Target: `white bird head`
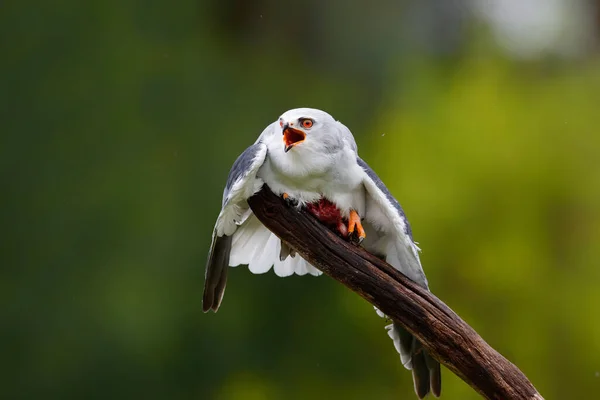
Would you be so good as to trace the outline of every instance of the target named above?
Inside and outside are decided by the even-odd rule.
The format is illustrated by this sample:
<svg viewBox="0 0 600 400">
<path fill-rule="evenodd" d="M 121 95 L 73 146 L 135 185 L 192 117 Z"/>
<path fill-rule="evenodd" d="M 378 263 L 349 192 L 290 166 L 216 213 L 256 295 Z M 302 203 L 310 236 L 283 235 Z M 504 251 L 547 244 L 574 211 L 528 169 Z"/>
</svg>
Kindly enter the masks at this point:
<svg viewBox="0 0 600 400">
<path fill-rule="evenodd" d="M 326 152 L 342 145 L 342 137 L 339 130 L 339 124 L 332 116 L 325 112 L 317 109 L 307 108 L 299 108 L 287 111 L 280 116 L 279 121 L 279 126 L 281 130 L 282 140 L 282 146 L 286 154 L 290 151 L 297 152 Z"/>
</svg>

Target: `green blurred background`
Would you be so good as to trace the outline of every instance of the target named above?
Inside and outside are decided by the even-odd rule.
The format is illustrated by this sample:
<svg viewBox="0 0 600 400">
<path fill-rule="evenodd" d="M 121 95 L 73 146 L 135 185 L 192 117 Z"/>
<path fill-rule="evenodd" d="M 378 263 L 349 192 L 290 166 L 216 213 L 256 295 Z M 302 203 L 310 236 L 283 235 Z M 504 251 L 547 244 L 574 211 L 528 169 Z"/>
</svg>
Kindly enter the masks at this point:
<svg viewBox="0 0 600 400">
<path fill-rule="evenodd" d="M 241 0 L 119 1 L 93 2 L 4 0 L 0 5 L 0 158 L 2 235 L 0 264 L 1 346 L 0 397 L 8 399 L 66 398 L 247 399 L 414 399 L 412 383 L 372 307 L 328 277 L 277 278 L 273 273 L 253 277 L 244 267 L 232 270 L 224 303 L 218 315 L 201 313 L 204 264 L 227 173 L 236 156 L 286 109 L 303 106 L 325 109 L 354 131 L 362 157 L 372 165 L 403 205 L 412 224 L 432 290 L 525 373 L 547 399 L 596 398 L 600 390 L 600 126 L 600 2 L 595 0 L 387 1 L 382 2 Z M 477 399 L 478 394 L 445 370 L 443 396 L 448 399 Z"/>
</svg>

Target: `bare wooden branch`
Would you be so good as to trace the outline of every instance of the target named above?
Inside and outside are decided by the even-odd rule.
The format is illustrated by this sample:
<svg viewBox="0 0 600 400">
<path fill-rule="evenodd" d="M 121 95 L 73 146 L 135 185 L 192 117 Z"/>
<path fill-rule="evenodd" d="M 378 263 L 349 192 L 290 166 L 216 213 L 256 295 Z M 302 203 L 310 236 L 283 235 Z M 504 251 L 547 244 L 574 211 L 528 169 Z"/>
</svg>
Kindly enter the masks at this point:
<svg viewBox="0 0 600 400">
<path fill-rule="evenodd" d="M 487 399 L 530 399 L 544 400 L 527 378 L 519 369 L 490 346 L 465 322 L 452 310 L 432 294 L 414 283 L 388 264 L 359 247 L 347 242 L 322 225 L 308 213 L 289 206 L 266 186 L 248 201 L 254 213 L 264 225 L 314 266 L 360 295 L 403 326 L 421 341 L 426 349 L 437 359 Z"/>
</svg>

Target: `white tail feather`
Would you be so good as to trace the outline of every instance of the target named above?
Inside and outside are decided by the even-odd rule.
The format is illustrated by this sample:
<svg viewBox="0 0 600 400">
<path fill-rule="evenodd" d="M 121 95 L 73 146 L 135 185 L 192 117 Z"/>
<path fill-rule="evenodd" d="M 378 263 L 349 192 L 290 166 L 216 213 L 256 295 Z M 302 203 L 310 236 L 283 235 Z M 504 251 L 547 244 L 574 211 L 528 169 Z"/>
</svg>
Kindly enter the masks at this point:
<svg viewBox="0 0 600 400">
<path fill-rule="evenodd" d="M 232 238 L 232 246 L 230 256 L 230 266 L 234 267 L 243 264 L 249 264 L 256 249 L 256 243 L 259 239 L 261 230 L 265 229 L 259 221 L 252 215 L 237 229 Z"/>
<path fill-rule="evenodd" d="M 306 274 L 307 272 L 307 266 L 308 264 L 304 259 L 300 258 L 298 262 L 296 264 L 295 273 L 301 276 Z"/>
<path fill-rule="evenodd" d="M 277 276 L 281 277 L 285 277 L 293 275 L 295 269 L 295 265 L 300 256 L 296 255 L 293 259 L 290 255 L 283 261 L 280 260 L 278 256 L 275 262 L 274 270 Z"/>
<path fill-rule="evenodd" d="M 402 365 L 407 369 L 412 369 L 412 354 L 408 353 L 402 351 L 401 345 L 401 341 L 399 333 L 395 328 L 394 324 L 390 324 L 385 327 L 386 331 L 387 329 L 388 336 L 392 339 L 394 346 L 396 350 L 400 355 Z"/>
<path fill-rule="evenodd" d="M 295 271 L 296 274 L 301 275 L 312 274 L 310 275 L 318 276 L 322 274 L 322 272 L 314 267 L 309 263 L 305 260 L 301 258 L 299 262 L 297 263 Z"/>
<path fill-rule="evenodd" d="M 323 273 L 311 265 L 298 255 L 294 257 L 289 256 L 283 261 L 280 260 L 281 241 L 273 234 L 252 214 L 237 228 L 233 236 L 230 257 L 230 266 L 234 267 L 240 265 L 248 265 L 251 272 L 255 274 L 260 274 L 268 272 L 273 265 L 276 274 L 281 277 L 286 277 L 294 274 L 301 275 L 311 274 L 317 277 Z"/>
<path fill-rule="evenodd" d="M 276 242 L 277 238 L 269 231 L 264 227 L 257 235 L 259 239 L 255 243 L 255 251 L 248 266 L 250 271 L 255 274 L 260 274 L 268 272 L 272 267 L 275 255 Z"/>
<path fill-rule="evenodd" d="M 315 276 L 319 276 L 322 275 L 322 271 L 321 271 L 313 266 L 307 262 L 307 272 L 311 275 Z"/>
</svg>

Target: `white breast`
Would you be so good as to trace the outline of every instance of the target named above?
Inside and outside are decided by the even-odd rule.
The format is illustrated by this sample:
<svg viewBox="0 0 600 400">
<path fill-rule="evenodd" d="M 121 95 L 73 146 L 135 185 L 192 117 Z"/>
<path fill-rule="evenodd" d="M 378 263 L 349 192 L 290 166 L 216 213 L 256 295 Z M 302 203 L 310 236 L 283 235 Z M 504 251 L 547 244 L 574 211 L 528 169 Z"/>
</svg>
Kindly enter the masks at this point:
<svg viewBox="0 0 600 400">
<path fill-rule="evenodd" d="M 264 164 L 258 172 L 258 176 L 278 195 L 285 193 L 303 204 L 317 201 L 324 197 L 336 204 L 346 218 L 352 208 L 364 215 L 365 205 L 365 193 L 362 183 L 362 177 L 360 167 L 356 162 L 356 155 L 349 147 L 334 154 L 316 154 L 308 152 L 294 152 L 295 148 L 287 153 L 280 151 L 269 152 Z"/>
</svg>

